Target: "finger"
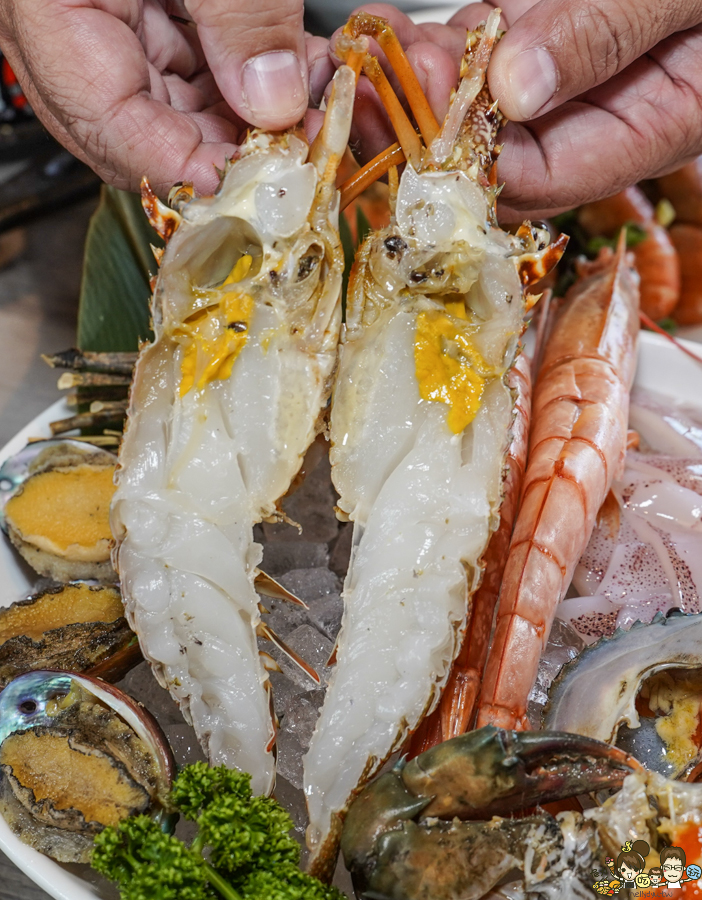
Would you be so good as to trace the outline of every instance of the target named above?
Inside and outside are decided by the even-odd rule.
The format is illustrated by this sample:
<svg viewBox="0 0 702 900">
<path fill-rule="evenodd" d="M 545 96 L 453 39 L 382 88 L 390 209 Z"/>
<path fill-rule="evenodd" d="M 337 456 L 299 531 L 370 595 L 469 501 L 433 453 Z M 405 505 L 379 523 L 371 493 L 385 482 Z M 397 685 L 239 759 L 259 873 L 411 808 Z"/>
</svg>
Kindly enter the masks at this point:
<svg viewBox="0 0 702 900">
<path fill-rule="evenodd" d="M 334 77 L 335 67 L 329 53 L 329 42 L 324 37 L 306 36 L 306 47 L 309 75 L 309 96 L 311 105 L 315 107 L 319 106 L 326 88 Z"/>
<path fill-rule="evenodd" d="M 237 0 L 236 4 L 227 0 L 185 0 L 188 11 L 198 26 L 199 37 L 208 62 L 224 98 L 242 118 L 261 128 L 280 130 L 297 124 L 304 115 L 308 100 L 308 79 L 303 22 L 303 0 Z"/>
<path fill-rule="evenodd" d="M 221 166 L 235 151 L 233 123 L 209 118 L 199 123 L 190 115 L 175 110 L 150 96 L 152 69 L 135 34 L 124 22 L 101 10 L 43 4 L 35 7 L 36 15 L 22 33 L 24 44 L 21 55 L 13 44 L 4 47 L 34 110 L 57 139 L 93 168 L 105 180 L 124 189 L 137 190 L 142 175 L 147 175 L 158 192 L 166 193 L 174 181 L 192 180 L 199 191 L 211 191 L 218 184 L 213 165 Z M 23 60 L 32 60 L 31 73 Z M 70 75 L 67 76 L 66 61 L 70 59 Z M 201 125 L 206 125 L 206 141 Z"/>
<path fill-rule="evenodd" d="M 670 35 L 698 24 L 702 21 L 702 0 L 687 0 L 683 2 L 662 2 L 658 0 L 541 0 L 517 19 L 495 49 L 489 69 L 489 85 L 504 114 L 511 120 L 520 121 L 531 119 L 596 86 L 604 83 Z"/>
<path fill-rule="evenodd" d="M 451 17 L 448 24 L 453 27 L 459 27 L 474 30 L 481 22 L 485 21 L 491 11 L 496 8 L 500 8 L 502 12 L 501 21 L 501 27 L 506 29 L 513 25 L 515 21 L 538 2 L 538 0 L 501 0 L 501 2 L 493 2 L 493 0 L 486 0 L 486 2 L 479 2 L 468 4 Z"/>
<path fill-rule="evenodd" d="M 324 113 L 315 109 L 309 109 L 304 120 L 304 128 L 307 139 L 310 144 L 314 141 L 323 125 L 324 119 Z"/>
<path fill-rule="evenodd" d="M 451 89 L 455 88 L 458 82 L 459 68 L 457 60 L 447 51 L 435 44 L 424 41 L 410 45 L 407 49 L 408 58 L 438 122 L 441 123 L 447 114 Z"/>
<path fill-rule="evenodd" d="M 510 124 L 504 132 L 504 149 L 498 161 L 498 178 L 506 183 L 502 194 L 503 210 L 538 216 L 610 195 L 633 183 L 675 166 L 702 152 L 702 73 L 698 64 L 702 49 L 702 26 L 667 39 L 607 83 L 526 125 Z"/>
<path fill-rule="evenodd" d="M 137 35 L 140 39 L 146 56 L 150 63 L 161 72 L 169 71 L 177 74 L 184 78 L 190 77 L 203 65 L 204 58 L 194 29 L 179 26 L 168 18 L 166 11 L 157 0 L 145 0 L 141 25 L 137 30 Z"/>
</svg>

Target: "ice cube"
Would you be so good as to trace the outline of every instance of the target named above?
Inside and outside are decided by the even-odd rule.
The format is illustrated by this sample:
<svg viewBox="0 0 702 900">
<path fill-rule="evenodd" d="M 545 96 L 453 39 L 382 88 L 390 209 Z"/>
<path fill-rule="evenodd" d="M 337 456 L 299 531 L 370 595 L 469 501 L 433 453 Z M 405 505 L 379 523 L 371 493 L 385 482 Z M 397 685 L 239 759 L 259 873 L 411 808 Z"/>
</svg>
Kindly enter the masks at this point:
<svg viewBox="0 0 702 900">
<path fill-rule="evenodd" d="M 349 565 L 352 546 L 353 532 L 353 524 L 350 522 L 340 524 L 338 536 L 330 547 L 330 557 L 329 564 L 332 571 L 343 578 L 346 574 Z"/>
<path fill-rule="evenodd" d="M 202 750 L 192 727 L 183 722 L 182 724 L 167 726 L 164 730 L 173 751 L 176 762 L 179 767 L 201 761 L 207 761 L 206 756 Z"/>
<path fill-rule="evenodd" d="M 287 516 L 301 526 L 303 540 L 310 542 L 322 542 L 327 543 L 335 538 L 340 527 L 334 512 L 336 497 L 331 484 L 329 457 L 326 453 L 313 470 L 309 472 L 299 488 L 282 502 L 283 508 Z M 266 541 L 298 541 L 297 530 L 285 524 L 271 524 L 265 523 L 262 528 Z"/>
<path fill-rule="evenodd" d="M 279 541 L 271 541 L 263 544 L 263 560 L 260 567 L 268 574 L 276 576 L 294 569 L 317 567 L 327 567 L 329 560 L 328 548 L 326 543 L 297 540 L 295 542 Z"/>
<path fill-rule="evenodd" d="M 293 820 L 295 836 L 304 843 L 305 832 L 308 824 L 307 810 L 303 791 L 296 788 L 278 772 L 274 793 L 275 799 L 284 807 Z"/>
<path fill-rule="evenodd" d="M 291 732 L 279 731 L 276 744 L 277 748 L 277 773 L 284 778 L 294 787 L 300 790 L 303 786 L 303 765 L 302 761 L 303 749 L 299 741 Z"/>
<path fill-rule="evenodd" d="M 343 609 L 343 603 L 340 597 L 341 582 L 337 575 L 325 568 L 310 568 L 293 570 L 280 577 L 281 583 L 308 604 L 310 610 L 302 615 L 299 609 L 294 613 L 288 608 L 276 607 L 276 622 L 280 622 L 284 631 L 279 631 L 272 616 L 269 622 L 272 628 L 283 636 L 291 631 L 293 627 L 309 622 L 330 640 L 334 641 L 339 630 Z M 272 607 L 264 601 L 268 609 Z"/>
<path fill-rule="evenodd" d="M 527 715 L 534 729 L 540 727 L 542 711 L 548 700 L 548 692 L 553 681 L 557 676 L 562 667 L 577 656 L 585 648 L 585 643 L 579 634 L 568 624 L 556 618 L 553 623 L 546 648 L 540 660 L 536 681 L 529 696 L 527 708 Z"/>
<path fill-rule="evenodd" d="M 318 708 L 303 695 L 295 698 L 289 705 L 281 721 L 281 730 L 291 733 L 299 742 L 304 751 L 308 749 L 311 737 L 319 715 Z"/>
<path fill-rule="evenodd" d="M 159 685 L 154 676 L 148 663 L 142 662 L 128 673 L 117 686 L 139 702 L 154 716 L 164 730 L 170 725 L 180 725 L 184 723 L 183 717 L 177 705 L 168 692 Z"/>
<path fill-rule="evenodd" d="M 287 602 L 266 597 L 262 597 L 261 602 L 265 609 L 269 610 L 270 615 L 264 615 L 264 620 L 276 634 L 285 639 L 290 632 L 309 621 L 309 612 L 302 607 Z M 263 645 L 262 649 L 269 653 L 268 648 Z"/>
<path fill-rule="evenodd" d="M 328 569 L 316 567 L 310 568 L 294 569 L 281 576 L 279 580 L 287 589 L 307 602 L 334 594 L 339 594 L 341 583 L 337 575 Z"/>
<path fill-rule="evenodd" d="M 277 717 L 281 720 L 299 697 L 308 693 L 308 688 L 314 685 L 313 681 L 305 675 L 303 684 L 293 681 L 284 674 L 273 672 L 270 675 L 275 713 Z M 276 651 L 276 657 L 280 659 L 280 651 Z"/>
<path fill-rule="evenodd" d="M 332 594 L 327 597 L 314 600 L 309 603 L 308 618 L 321 633 L 334 642 L 340 629 L 343 613 L 343 602 L 339 594 Z"/>
<path fill-rule="evenodd" d="M 298 627 L 286 637 L 286 644 L 314 668 L 325 684 L 331 673 L 331 669 L 326 666 L 334 646 L 333 642 L 323 635 L 312 625 L 306 624 Z M 315 689 L 315 682 L 286 655 L 274 647 L 270 652 L 279 664 L 284 674 L 290 681 L 299 686 L 306 692 Z"/>
</svg>

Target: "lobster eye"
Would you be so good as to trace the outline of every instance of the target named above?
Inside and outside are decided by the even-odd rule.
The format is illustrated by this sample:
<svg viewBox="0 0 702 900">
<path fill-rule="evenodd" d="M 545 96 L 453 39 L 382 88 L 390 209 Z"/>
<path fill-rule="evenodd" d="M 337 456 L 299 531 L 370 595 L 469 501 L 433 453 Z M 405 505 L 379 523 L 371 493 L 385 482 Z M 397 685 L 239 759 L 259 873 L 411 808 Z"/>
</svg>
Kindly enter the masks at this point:
<svg viewBox="0 0 702 900">
<path fill-rule="evenodd" d="M 323 256 L 323 248 L 318 245 L 311 245 L 305 255 L 301 257 L 298 264 L 297 281 L 301 281 L 307 278 L 321 263 Z"/>
</svg>

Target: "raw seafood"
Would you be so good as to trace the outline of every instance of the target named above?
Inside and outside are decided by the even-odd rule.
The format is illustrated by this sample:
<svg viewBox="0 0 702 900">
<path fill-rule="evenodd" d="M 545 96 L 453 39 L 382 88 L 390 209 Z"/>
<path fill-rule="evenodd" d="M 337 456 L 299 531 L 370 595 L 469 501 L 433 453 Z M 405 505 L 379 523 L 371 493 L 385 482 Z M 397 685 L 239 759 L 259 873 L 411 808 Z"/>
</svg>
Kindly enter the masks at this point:
<svg viewBox="0 0 702 900">
<path fill-rule="evenodd" d="M 315 855 L 314 872 L 331 867 L 344 810 L 359 785 L 365 783 L 435 705 L 460 645 L 472 594 L 479 585 L 487 542 L 498 524 L 504 459 L 510 440 L 514 397 L 506 382 L 524 324 L 525 303 L 521 287 L 558 260 L 561 250 L 539 229 L 524 225 L 515 236 L 501 230 L 494 220 L 495 189 L 489 183 L 499 117 L 485 87 L 485 72 L 497 31 L 499 12 L 494 12 L 483 29 L 469 34 L 462 80 L 443 127 L 425 151 L 408 119 L 396 125 L 408 162 L 399 182 L 391 227 L 369 236 L 357 254 L 347 296 L 347 314 L 331 410 L 332 478 L 340 495 L 338 510 L 354 522 L 353 552 L 344 590 L 345 613 L 335 654 L 336 665 L 305 762 L 305 789 L 310 817 L 307 842 Z M 388 110 L 400 116 L 373 61 L 363 67 L 380 86 Z M 388 28 L 362 13 L 351 19 L 347 31 Z"/>
<path fill-rule="evenodd" d="M 632 731 L 626 747 L 634 752 L 637 746 L 634 730 L 642 729 L 648 744 L 640 746 L 642 759 L 648 766 L 671 776 L 677 776 L 697 760 L 698 752 L 696 734 L 699 724 L 699 690 L 686 698 L 685 669 L 693 670 L 698 682 L 702 663 L 702 615 L 674 615 L 667 619 L 659 615 L 651 624 L 636 623 L 627 631 L 618 630 L 612 638 L 603 638 L 564 667 L 552 685 L 543 718 L 544 728 L 572 732 L 614 743 L 623 724 Z M 672 691 L 668 711 L 668 721 L 662 730 L 654 718 L 642 719 L 637 708 L 637 699 L 644 682 L 655 674 L 672 669 L 671 689 L 678 682 L 681 701 L 689 700 L 678 705 Z M 652 740 L 657 743 L 659 759 L 652 758 L 646 751 Z M 651 732 L 658 730 L 658 739 Z"/>
<path fill-rule="evenodd" d="M 622 239 L 616 255 L 604 248 L 596 262 L 582 265 L 581 280 L 570 290 L 564 311 L 549 337 L 534 390 L 530 447 L 521 505 L 510 547 L 501 591 L 493 642 L 486 667 L 477 722 L 478 726 L 490 723 L 506 727 L 529 728 L 525 709 L 558 604 L 564 597 L 612 483 L 622 472 L 626 453 L 628 399 L 635 368 L 638 327 L 638 278 L 628 265 Z"/>
<path fill-rule="evenodd" d="M 508 383 L 517 394 L 511 441 L 506 460 L 503 478 L 503 499 L 500 511 L 500 525 L 492 536 L 486 554 L 485 570 L 482 582 L 474 597 L 462 646 L 453 666 L 439 705 L 432 714 L 426 717 L 412 736 L 405 752 L 411 758 L 436 744 L 467 732 L 472 724 L 480 691 L 484 666 L 488 654 L 495 610 L 520 495 L 526 462 L 531 406 L 531 381 L 528 357 L 522 354 L 517 359 L 508 376 Z"/>
<path fill-rule="evenodd" d="M 355 87 L 355 71 L 343 65 L 337 72 L 323 128 L 311 150 L 301 133 L 267 134 L 252 130 L 213 198 L 192 199 L 192 191 L 177 188 L 171 201 L 181 212 L 167 209 L 146 189 L 144 197 L 154 221 L 170 239 L 162 259 L 153 302 L 155 342 L 143 349 L 137 363 L 112 515 L 113 530 L 120 543 L 114 559 L 120 575 L 127 614 L 159 681 L 170 690 L 212 761 L 250 772 L 256 793 L 270 793 L 274 780 L 274 732 L 264 660 L 258 654 L 257 635 L 273 635 L 261 622 L 254 584 L 262 549 L 253 541 L 252 526 L 262 519 L 280 519 L 277 503 L 290 486 L 317 431 L 330 388 L 341 316 L 340 293 L 344 260 L 337 229 L 338 198 L 334 185 L 335 172 L 347 144 Z"/>
<path fill-rule="evenodd" d="M 402 762 L 368 786 L 350 806 L 342 837 L 342 850 L 357 889 L 365 896 L 380 896 L 400 900 L 478 900 L 512 871 L 523 870 L 523 887 L 540 895 L 569 898 L 596 859 L 598 841 L 594 827 L 572 813 L 561 813 L 557 819 L 540 809 L 529 818 L 483 820 L 492 816 L 507 815 L 531 805 L 592 790 L 620 787 L 628 774 L 642 770 L 638 763 L 621 751 L 594 740 L 556 732 L 520 734 L 488 726 L 437 746 L 406 765 Z"/>
<path fill-rule="evenodd" d="M 0 471 L 0 484 L 4 491 L 3 526 L 16 549 L 38 573 L 61 583 L 78 579 L 117 580 L 110 561 L 112 538 L 109 522 L 109 508 L 114 489 L 113 481 L 116 459 L 113 454 L 73 441 L 48 440 L 31 444 L 14 457 L 7 460 Z"/>
<path fill-rule="evenodd" d="M 167 822 L 167 796 L 176 766 L 164 734 L 148 712 L 116 688 L 86 676 L 38 670 L 16 678 L 0 693 L 0 811 L 22 840 L 61 862 L 89 862 L 94 834 L 134 813 L 149 813 Z"/>
<path fill-rule="evenodd" d="M 52 669 L 86 673 L 112 681 L 117 681 L 142 659 L 137 639 L 127 624 L 119 590 L 114 586 L 102 586 L 79 582 L 45 589 L 0 611 L 0 689 L 17 676 L 34 669 Z"/>
</svg>

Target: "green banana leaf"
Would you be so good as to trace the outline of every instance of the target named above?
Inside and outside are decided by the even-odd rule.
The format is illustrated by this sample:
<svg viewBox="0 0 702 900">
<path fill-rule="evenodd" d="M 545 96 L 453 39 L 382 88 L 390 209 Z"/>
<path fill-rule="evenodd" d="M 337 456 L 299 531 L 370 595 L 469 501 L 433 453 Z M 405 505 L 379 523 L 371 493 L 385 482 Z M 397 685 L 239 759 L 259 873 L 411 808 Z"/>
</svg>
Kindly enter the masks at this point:
<svg viewBox="0 0 702 900">
<path fill-rule="evenodd" d="M 163 247 L 163 242 L 150 225 L 142 209 L 139 196 L 103 184 L 99 205 L 90 222 L 85 248 L 78 318 L 78 347 L 83 350 L 100 352 L 135 351 L 141 341 L 151 338 L 149 302 L 151 276 L 157 268 L 150 246 Z M 344 307 L 348 279 L 356 248 L 346 218 L 340 216 L 341 236 L 346 260 L 343 297 Z M 357 247 L 369 232 L 370 226 L 360 207 L 356 211 Z"/>
<path fill-rule="evenodd" d="M 158 269 L 149 244 L 162 247 L 163 243 L 149 223 L 142 209 L 139 196 L 104 185 L 98 207 L 91 220 L 86 240 L 78 319 L 78 346 L 84 351 L 135 351 L 141 341 L 151 337 L 149 303 L 150 293 L 150 276 Z"/>
</svg>

